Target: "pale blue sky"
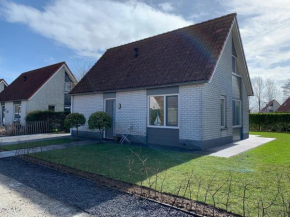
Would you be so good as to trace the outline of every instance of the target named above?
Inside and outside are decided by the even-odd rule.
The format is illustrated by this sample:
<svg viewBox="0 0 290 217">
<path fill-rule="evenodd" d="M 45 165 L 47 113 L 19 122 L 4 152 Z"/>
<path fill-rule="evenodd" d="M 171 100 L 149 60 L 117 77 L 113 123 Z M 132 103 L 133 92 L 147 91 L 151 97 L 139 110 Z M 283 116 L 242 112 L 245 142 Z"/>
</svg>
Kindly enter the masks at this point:
<svg viewBox="0 0 290 217">
<path fill-rule="evenodd" d="M 49 0 L 45 1 L 33 0 L 0 0 L 0 77 L 11 83 L 20 73 L 65 60 L 74 72 L 80 66 L 89 62 L 95 63 L 105 50 L 111 47 L 144 38 L 174 29 L 203 21 L 234 12 L 238 12 L 238 19 L 251 77 L 258 76 L 275 80 L 279 86 L 290 77 L 290 42 L 289 38 L 290 28 L 290 0 L 284 0 L 199 0 L 164 0 L 160 1 L 154 0 L 133 0 L 129 1 L 123 0 L 116 1 L 108 0 Z"/>
</svg>

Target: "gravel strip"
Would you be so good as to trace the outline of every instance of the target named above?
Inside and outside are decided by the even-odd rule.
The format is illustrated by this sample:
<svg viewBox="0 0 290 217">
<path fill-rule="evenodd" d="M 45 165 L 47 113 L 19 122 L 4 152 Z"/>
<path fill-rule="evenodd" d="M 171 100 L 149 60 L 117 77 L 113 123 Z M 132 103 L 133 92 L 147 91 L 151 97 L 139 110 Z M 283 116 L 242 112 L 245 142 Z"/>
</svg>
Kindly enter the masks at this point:
<svg viewBox="0 0 290 217">
<path fill-rule="evenodd" d="M 188 214 L 168 207 L 127 194 L 114 189 L 103 186 L 99 186 L 92 182 L 72 175 L 62 173 L 49 168 L 37 165 L 13 157 L 9 158 L 0 159 L 0 175 L 22 184 L 29 189 L 32 189 L 59 203 L 68 205 L 84 213 L 95 216 L 156 216 L 189 216 Z M 33 203 L 38 203 L 45 209 L 45 204 L 43 204 L 37 194 L 25 194 L 18 190 L 19 196 L 29 200 Z M 47 208 L 47 212 L 54 216 L 62 216 L 57 214 L 52 210 Z M 0 186 L 6 183 L 0 180 Z M 2 202 L 6 200 L 6 198 L 0 198 Z M 17 191 L 17 187 L 12 190 Z M 15 205 L 17 208 L 17 200 Z"/>
</svg>

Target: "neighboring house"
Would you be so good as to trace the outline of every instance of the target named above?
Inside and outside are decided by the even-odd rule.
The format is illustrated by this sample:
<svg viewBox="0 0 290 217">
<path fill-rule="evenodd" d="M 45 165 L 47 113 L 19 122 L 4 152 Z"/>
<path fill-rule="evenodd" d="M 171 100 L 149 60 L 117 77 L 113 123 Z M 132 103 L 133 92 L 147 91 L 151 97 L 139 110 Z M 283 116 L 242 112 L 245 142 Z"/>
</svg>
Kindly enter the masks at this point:
<svg viewBox="0 0 290 217">
<path fill-rule="evenodd" d="M 290 97 L 278 108 L 277 112 L 290 112 Z"/>
<path fill-rule="evenodd" d="M 24 124 L 27 113 L 37 110 L 44 110 L 59 111 L 70 110 L 71 102 L 71 96 L 68 94 L 77 82 L 74 76 L 64 61 L 63 62 L 48 66 L 38 69 L 23 73 L 6 88 L 0 95 L 1 110 L 0 121 L 1 124 L 8 124 L 18 122 Z"/>
<path fill-rule="evenodd" d="M 260 109 L 262 110 L 258 113 L 267 113 L 276 112 L 277 110 L 280 106 L 280 104 L 275 100 L 270 100 L 272 101 L 269 101 L 263 109 Z"/>
<path fill-rule="evenodd" d="M 197 149 L 203 149 L 228 143 L 234 141 L 249 138 L 249 104 L 248 97 L 253 94 L 237 21 L 236 14 L 231 14 L 222 17 L 145 39 L 124 45 L 109 49 L 104 54 L 71 92 L 72 96 L 72 111 L 84 114 L 88 118 L 94 111 L 107 111 L 113 117 L 113 127 L 105 132 L 105 137 L 109 139 L 129 133 L 129 139 L 134 142 L 183 147 Z M 87 124 L 80 129 L 80 135 L 88 137 L 96 137 L 98 133 L 88 130 Z"/>
<path fill-rule="evenodd" d="M 8 85 L 6 81 L 4 79 L 0 79 L 0 94 L 6 87 L 7 89 Z"/>
</svg>

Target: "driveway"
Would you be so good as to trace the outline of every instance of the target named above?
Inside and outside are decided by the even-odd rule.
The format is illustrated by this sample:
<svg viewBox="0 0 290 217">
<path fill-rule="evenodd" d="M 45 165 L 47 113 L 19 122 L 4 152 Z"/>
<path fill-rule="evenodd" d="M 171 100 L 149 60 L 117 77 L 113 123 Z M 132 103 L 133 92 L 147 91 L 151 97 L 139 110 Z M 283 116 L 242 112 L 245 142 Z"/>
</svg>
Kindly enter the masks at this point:
<svg viewBox="0 0 290 217">
<path fill-rule="evenodd" d="M 187 214 L 161 205 L 153 202 L 141 199 L 108 187 L 99 186 L 92 182 L 81 178 L 59 172 L 52 169 L 37 165 L 13 157 L 9 158 L 0 159 L 0 210 L 1 216 L 96 216 L 188 216 Z"/>
</svg>

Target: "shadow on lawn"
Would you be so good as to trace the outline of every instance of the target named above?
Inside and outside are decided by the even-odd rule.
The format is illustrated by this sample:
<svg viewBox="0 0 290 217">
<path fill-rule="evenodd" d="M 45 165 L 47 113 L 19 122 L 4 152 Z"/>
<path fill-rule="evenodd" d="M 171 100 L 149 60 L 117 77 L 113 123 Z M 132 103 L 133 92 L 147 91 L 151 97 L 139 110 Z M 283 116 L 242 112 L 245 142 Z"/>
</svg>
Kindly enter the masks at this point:
<svg viewBox="0 0 290 217">
<path fill-rule="evenodd" d="M 0 160 L 0 174 L 15 180 L 30 188 L 31 188 L 53 199 L 79 208 L 80 212 L 84 211 L 92 215 L 98 215 L 101 213 L 107 216 L 112 216 L 118 214 L 125 216 L 136 214 L 136 216 L 146 216 L 148 212 L 152 212 L 152 215 L 161 216 L 167 214 L 168 208 L 159 205 L 145 200 L 136 200 L 136 198 L 113 189 L 102 186 L 95 185 L 93 182 L 44 167 L 30 163 L 24 161 L 16 158 L 5 158 Z M 49 209 L 44 202 L 40 201 L 38 197 L 29 197 L 26 195 L 16 185 L 12 190 L 16 191 L 29 199 L 32 203 L 36 204 L 46 211 L 53 215 L 58 211 L 55 211 L 61 207 L 59 207 L 54 210 Z M 8 185 L 4 181 L 0 178 L 0 185 Z M 179 213 L 179 216 L 188 216 L 183 213 Z M 79 213 L 71 213 L 71 217 L 77 214 Z M 8 187 L 11 188 L 10 184 Z M 173 213 L 177 211 L 172 211 Z"/>
<path fill-rule="evenodd" d="M 171 148 L 167 148 L 151 146 L 129 145 L 107 144 L 100 144 L 73 147 L 63 150 L 55 150 L 36 154 L 40 158 L 74 168 L 106 176 L 111 178 L 133 183 L 141 182 L 149 177 L 145 174 L 135 174 L 130 178 L 130 171 L 128 167 L 129 158 L 136 160 L 135 173 L 139 168 L 140 164 L 137 161 L 136 153 L 140 154 L 139 157 L 148 159 L 148 169 L 152 177 L 157 172 L 159 173 L 167 169 L 178 165 L 194 158 L 191 157 L 184 157 L 183 154 L 190 152 L 183 150 L 173 152 L 180 154 L 173 157 Z M 40 166 L 15 158 L 5 158 L 0 160 L 0 174 L 4 175 L 17 181 L 49 197 L 61 202 L 75 206 L 82 210 L 90 214 L 105 213 L 113 215 L 116 211 L 110 209 L 106 203 L 113 201 L 121 207 L 137 206 L 133 209 L 140 209 L 140 203 L 135 206 L 133 201 L 128 201 L 127 194 L 115 190 L 100 186 L 96 186 L 93 182 L 44 167 Z M 29 198 L 32 202 L 38 205 L 51 214 L 55 214 L 55 210 L 50 210 L 45 204 L 40 202 L 37 197 Z M 162 164 L 158 171 L 149 169 L 159 165 L 155 162 L 166 159 L 166 163 Z M 4 184 L 0 178 L 0 184 Z M 194 155 L 196 158 L 200 155 Z M 17 187 L 13 190 L 17 191 Z M 78 213 L 71 213 L 74 215 Z"/>
</svg>

